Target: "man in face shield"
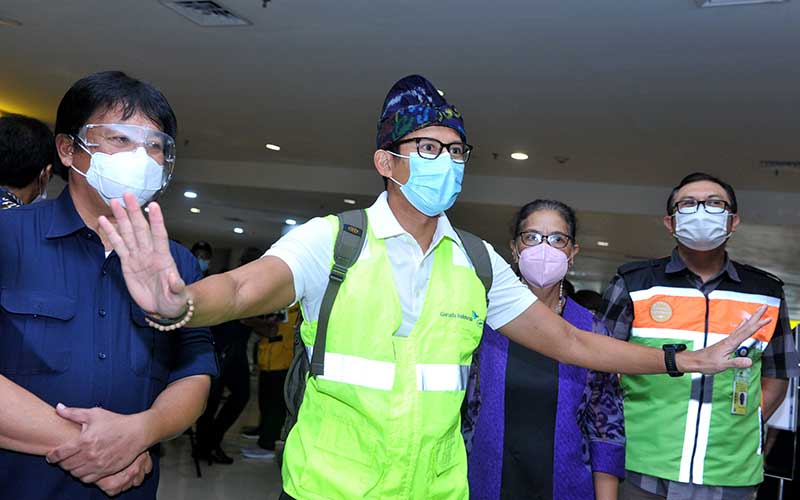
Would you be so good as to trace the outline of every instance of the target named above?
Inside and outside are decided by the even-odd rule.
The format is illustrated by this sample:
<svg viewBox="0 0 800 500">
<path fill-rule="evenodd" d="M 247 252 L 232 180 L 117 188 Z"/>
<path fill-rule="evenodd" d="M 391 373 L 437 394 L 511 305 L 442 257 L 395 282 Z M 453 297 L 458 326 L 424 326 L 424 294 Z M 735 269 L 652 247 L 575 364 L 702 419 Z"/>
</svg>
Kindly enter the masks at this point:
<svg viewBox="0 0 800 500">
<path fill-rule="evenodd" d="M 110 245 L 97 231 L 98 216 L 113 217 L 108 204 L 128 191 L 137 205 L 146 205 L 168 185 L 175 159 L 176 119 L 168 102 L 156 88 L 116 71 L 93 74 L 76 82 L 60 102 L 56 123 L 57 173 L 69 183 L 58 198 L 39 203 L 29 209 L 4 211 L 0 216 L 0 371 L 0 395 L 4 403 L 0 419 L 0 489 L 4 497 L 34 499 L 95 499 L 98 487 L 111 496 L 123 492 L 121 498 L 155 499 L 158 480 L 158 457 L 152 447 L 189 427 L 201 413 L 216 366 L 209 330 L 203 328 L 185 329 L 172 335 L 157 334 L 146 324 L 142 310 L 133 303 L 124 285 L 120 260 Z M 200 267 L 187 249 L 171 242 L 168 250 L 182 279 L 191 282 L 200 278 Z"/>
</svg>

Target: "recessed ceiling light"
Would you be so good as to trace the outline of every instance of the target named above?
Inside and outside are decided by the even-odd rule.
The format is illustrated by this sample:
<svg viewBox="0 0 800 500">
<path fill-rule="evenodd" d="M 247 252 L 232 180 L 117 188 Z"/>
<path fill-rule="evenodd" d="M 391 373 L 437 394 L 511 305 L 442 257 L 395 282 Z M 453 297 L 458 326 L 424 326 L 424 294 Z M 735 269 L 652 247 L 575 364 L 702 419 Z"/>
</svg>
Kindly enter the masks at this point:
<svg viewBox="0 0 800 500">
<path fill-rule="evenodd" d="M 192 191 L 185 191 L 184 193 L 184 197 L 191 199 L 194 199 L 198 197 L 197 193 Z"/>
<path fill-rule="evenodd" d="M 281 147 L 277 145 L 269 143 L 268 142 L 265 146 L 267 150 L 268 149 L 274 151 L 280 151 L 281 149 Z"/>
<path fill-rule="evenodd" d="M 190 210 L 190 212 L 195 214 L 200 213 L 200 209 L 196 207 L 191 207 Z"/>
<path fill-rule="evenodd" d="M 244 233 L 244 229 L 240 227 L 234 227 L 233 230 L 234 233 L 238 234 L 242 234 Z"/>
<path fill-rule="evenodd" d="M 521 152 L 515 152 L 510 155 L 512 159 L 519 160 L 526 160 L 530 157 L 526 154 Z"/>
<path fill-rule="evenodd" d="M 597 241 L 597 245 L 601 247 L 609 247 L 609 242 L 605 241 Z"/>
<path fill-rule="evenodd" d="M 347 204 L 354 205 L 356 204 L 356 200 L 347 198 L 342 201 Z"/>
<path fill-rule="evenodd" d="M 437 89 L 437 93 L 438 92 L 440 96 L 444 97 L 445 96 L 445 92 L 443 90 Z"/>
<path fill-rule="evenodd" d="M 288 225 L 296 225 L 297 223 L 297 221 L 293 219 L 286 219 L 285 222 Z"/>
</svg>

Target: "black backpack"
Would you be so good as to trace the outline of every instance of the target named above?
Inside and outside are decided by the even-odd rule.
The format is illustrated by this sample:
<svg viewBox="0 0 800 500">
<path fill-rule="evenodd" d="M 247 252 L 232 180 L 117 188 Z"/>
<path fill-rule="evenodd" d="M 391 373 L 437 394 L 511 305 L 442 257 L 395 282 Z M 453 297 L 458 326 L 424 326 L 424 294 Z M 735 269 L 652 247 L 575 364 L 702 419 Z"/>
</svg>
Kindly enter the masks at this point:
<svg viewBox="0 0 800 500">
<path fill-rule="evenodd" d="M 286 418 L 281 434 L 281 440 L 285 441 L 290 431 L 297 421 L 298 412 L 302 403 L 308 376 L 324 375 L 324 358 L 328 321 L 340 286 L 346 277 L 347 271 L 358 259 L 366 240 L 367 217 L 365 210 L 350 210 L 337 215 L 339 222 L 339 229 L 334 247 L 333 264 L 320 309 L 315 342 L 311 360 L 309 360 L 300 332 L 301 316 L 296 323 L 293 356 L 284 384 L 284 396 L 287 408 Z M 493 276 L 489 254 L 482 240 L 476 236 L 466 231 L 455 229 L 473 266 L 486 291 L 488 304 L 488 293 L 491 287 Z M 478 362 L 473 359 L 473 367 Z"/>
</svg>

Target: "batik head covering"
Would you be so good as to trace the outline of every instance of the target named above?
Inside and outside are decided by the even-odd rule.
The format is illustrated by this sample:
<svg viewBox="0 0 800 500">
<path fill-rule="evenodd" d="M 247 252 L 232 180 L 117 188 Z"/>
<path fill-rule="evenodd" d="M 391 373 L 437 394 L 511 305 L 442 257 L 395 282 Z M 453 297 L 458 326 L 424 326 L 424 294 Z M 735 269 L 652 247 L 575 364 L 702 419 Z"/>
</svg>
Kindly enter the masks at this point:
<svg viewBox="0 0 800 500">
<path fill-rule="evenodd" d="M 410 133 L 429 126 L 441 126 L 448 127 L 458 132 L 462 140 L 466 143 L 466 134 L 463 120 L 460 113 L 441 96 L 433 84 L 423 77 L 418 75 L 410 75 L 398 81 L 389 91 L 384 102 L 383 109 L 378 123 L 376 143 L 377 149 L 386 149 L 397 140 Z"/>
</svg>

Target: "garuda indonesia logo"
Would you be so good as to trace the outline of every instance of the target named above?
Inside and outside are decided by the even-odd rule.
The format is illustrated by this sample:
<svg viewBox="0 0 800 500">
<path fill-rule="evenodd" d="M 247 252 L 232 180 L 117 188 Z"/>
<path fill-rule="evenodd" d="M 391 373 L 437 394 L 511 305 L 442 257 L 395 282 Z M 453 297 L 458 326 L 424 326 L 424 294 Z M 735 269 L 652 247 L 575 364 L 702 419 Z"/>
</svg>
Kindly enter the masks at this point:
<svg viewBox="0 0 800 500">
<path fill-rule="evenodd" d="M 483 328 L 484 324 L 484 320 L 473 310 L 471 314 L 467 314 L 450 312 L 440 312 L 440 317 L 453 319 L 472 322 L 476 324 L 478 327 Z"/>
</svg>

